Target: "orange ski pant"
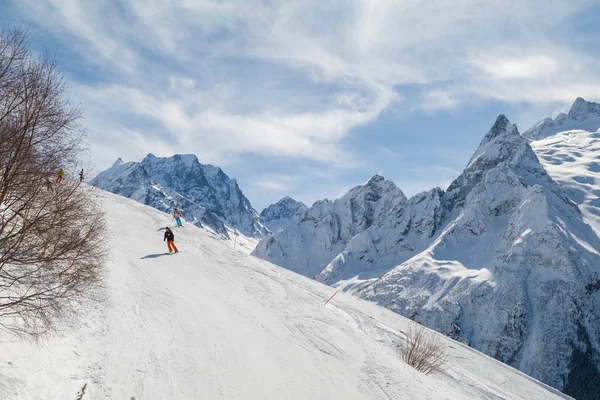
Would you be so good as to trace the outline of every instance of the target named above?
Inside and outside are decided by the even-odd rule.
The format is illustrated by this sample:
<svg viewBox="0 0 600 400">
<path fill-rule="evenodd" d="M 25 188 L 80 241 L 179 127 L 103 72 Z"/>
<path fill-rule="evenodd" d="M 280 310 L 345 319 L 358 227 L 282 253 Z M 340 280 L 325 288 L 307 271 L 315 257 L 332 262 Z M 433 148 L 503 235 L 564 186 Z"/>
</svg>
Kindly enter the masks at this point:
<svg viewBox="0 0 600 400">
<path fill-rule="evenodd" d="M 174 241 L 167 241 L 168 248 L 171 253 L 171 251 L 175 251 L 177 252 L 178 250 L 174 243 Z"/>
</svg>

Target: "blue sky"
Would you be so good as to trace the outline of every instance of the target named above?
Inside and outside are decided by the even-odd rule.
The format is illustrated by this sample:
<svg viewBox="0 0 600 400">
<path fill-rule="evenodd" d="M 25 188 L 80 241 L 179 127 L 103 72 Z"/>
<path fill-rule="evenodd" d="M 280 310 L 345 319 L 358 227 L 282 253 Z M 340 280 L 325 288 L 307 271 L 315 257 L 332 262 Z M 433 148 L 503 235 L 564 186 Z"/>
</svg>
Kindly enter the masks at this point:
<svg viewBox="0 0 600 400">
<path fill-rule="evenodd" d="M 319 198 L 335 198 L 377 172 L 394 181 L 409 196 L 435 186 L 446 187 L 460 172 L 499 113 L 504 114 L 523 131 L 539 119 L 566 110 L 578 95 L 590 101 L 600 101 L 600 2 L 585 0 L 514 0 L 481 2 L 477 0 L 308 0 L 304 1 L 250 0 L 104 1 L 66 0 L 4 0 L 0 15 L 2 25 L 27 24 L 35 51 L 58 51 L 72 98 L 83 106 L 91 149 L 91 161 L 97 171 L 107 168 L 119 157 L 126 161 L 140 160 L 149 152 L 161 157 L 179 153 L 195 153 L 203 163 L 216 164 L 236 180 L 258 211 L 286 194 L 310 204 Z"/>
</svg>

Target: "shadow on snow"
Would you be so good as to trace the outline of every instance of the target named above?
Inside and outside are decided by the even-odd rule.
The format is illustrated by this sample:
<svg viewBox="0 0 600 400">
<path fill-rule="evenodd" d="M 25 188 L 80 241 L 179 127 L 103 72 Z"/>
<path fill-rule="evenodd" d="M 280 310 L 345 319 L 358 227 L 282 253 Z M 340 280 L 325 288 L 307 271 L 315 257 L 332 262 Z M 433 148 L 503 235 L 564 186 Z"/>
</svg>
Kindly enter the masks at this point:
<svg viewBox="0 0 600 400">
<path fill-rule="evenodd" d="M 171 254 L 169 253 L 158 253 L 156 254 L 150 254 L 140 258 L 141 259 L 148 259 L 157 258 L 163 256 Z"/>
</svg>

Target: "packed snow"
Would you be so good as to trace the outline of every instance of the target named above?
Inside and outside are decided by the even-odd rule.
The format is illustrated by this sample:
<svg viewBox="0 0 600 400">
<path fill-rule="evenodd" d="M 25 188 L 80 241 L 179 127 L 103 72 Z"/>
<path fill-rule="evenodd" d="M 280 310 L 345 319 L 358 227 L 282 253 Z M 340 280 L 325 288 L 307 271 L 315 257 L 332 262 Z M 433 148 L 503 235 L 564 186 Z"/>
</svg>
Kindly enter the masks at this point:
<svg viewBox="0 0 600 400">
<path fill-rule="evenodd" d="M 110 260 L 107 265 L 105 301 L 79 304 L 78 319 L 71 319 L 60 334 L 35 344 L 2 334 L 0 344 L 0 398 L 7 400 L 75 399 L 78 391 L 87 383 L 84 399 L 229 399 L 558 399 L 567 397 L 527 376 L 460 343 L 444 338 L 451 360 L 448 370 L 440 374 L 426 376 L 402 362 L 398 356 L 397 347 L 411 321 L 385 309 L 341 292 L 328 305 L 323 304 L 334 292 L 332 288 L 250 256 L 212 233 L 189 224 L 173 231 L 180 254 L 168 255 L 163 240 L 164 226 L 173 224 L 169 215 L 129 199 L 98 190 L 97 194 L 106 213 L 109 232 Z"/>
</svg>

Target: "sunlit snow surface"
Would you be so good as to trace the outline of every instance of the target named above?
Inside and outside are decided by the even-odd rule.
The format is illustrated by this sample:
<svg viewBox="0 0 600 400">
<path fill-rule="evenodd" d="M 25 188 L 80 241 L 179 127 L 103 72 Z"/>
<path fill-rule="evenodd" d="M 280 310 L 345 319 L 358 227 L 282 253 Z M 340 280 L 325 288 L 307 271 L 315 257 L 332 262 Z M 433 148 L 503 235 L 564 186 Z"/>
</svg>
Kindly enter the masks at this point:
<svg viewBox="0 0 600 400">
<path fill-rule="evenodd" d="M 40 345 L 21 342 L 2 334 L 0 344 L 0 398 L 6 400 L 75 399 L 79 389 L 87 382 L 86 399 L 143 400 L 228 399 L 549 399 L 566 397 L 509 367 L 445 337 L 451 357 L 450 368 L 441 375 L 424 376 L 399 360 L 396 348 L 410 322 L 399 315 L 341 292 L 326 306 L 322 305 L 333 292 L 331 288 L 251 256 L 201 229 L 191 226 L 174 230 L 180 254 L 167 256 L 161 228 L 172 222 L 169 215 L 128 199 L 97 190 L 106 214 L 109 232 L 110 258 L 107 268 L 105 302 L 81 305 L 80 322 L 71 321 L 58 337 L 51 337 Z"/>
<path fill-rule="evenodd" d="M 577 203 L 582 211 L 585 222 L 592 226 L 596 232 L 600 235 L 600 128 L 589 131 L 579 129 L 561 132 L 541 140 L 533 141 L 531 145 L 545 168 L 555 180 L 559 182 L 567 192 L 570 198 Z M 591 127 L 600 127 L 599 121 Z"/>
</svg>

